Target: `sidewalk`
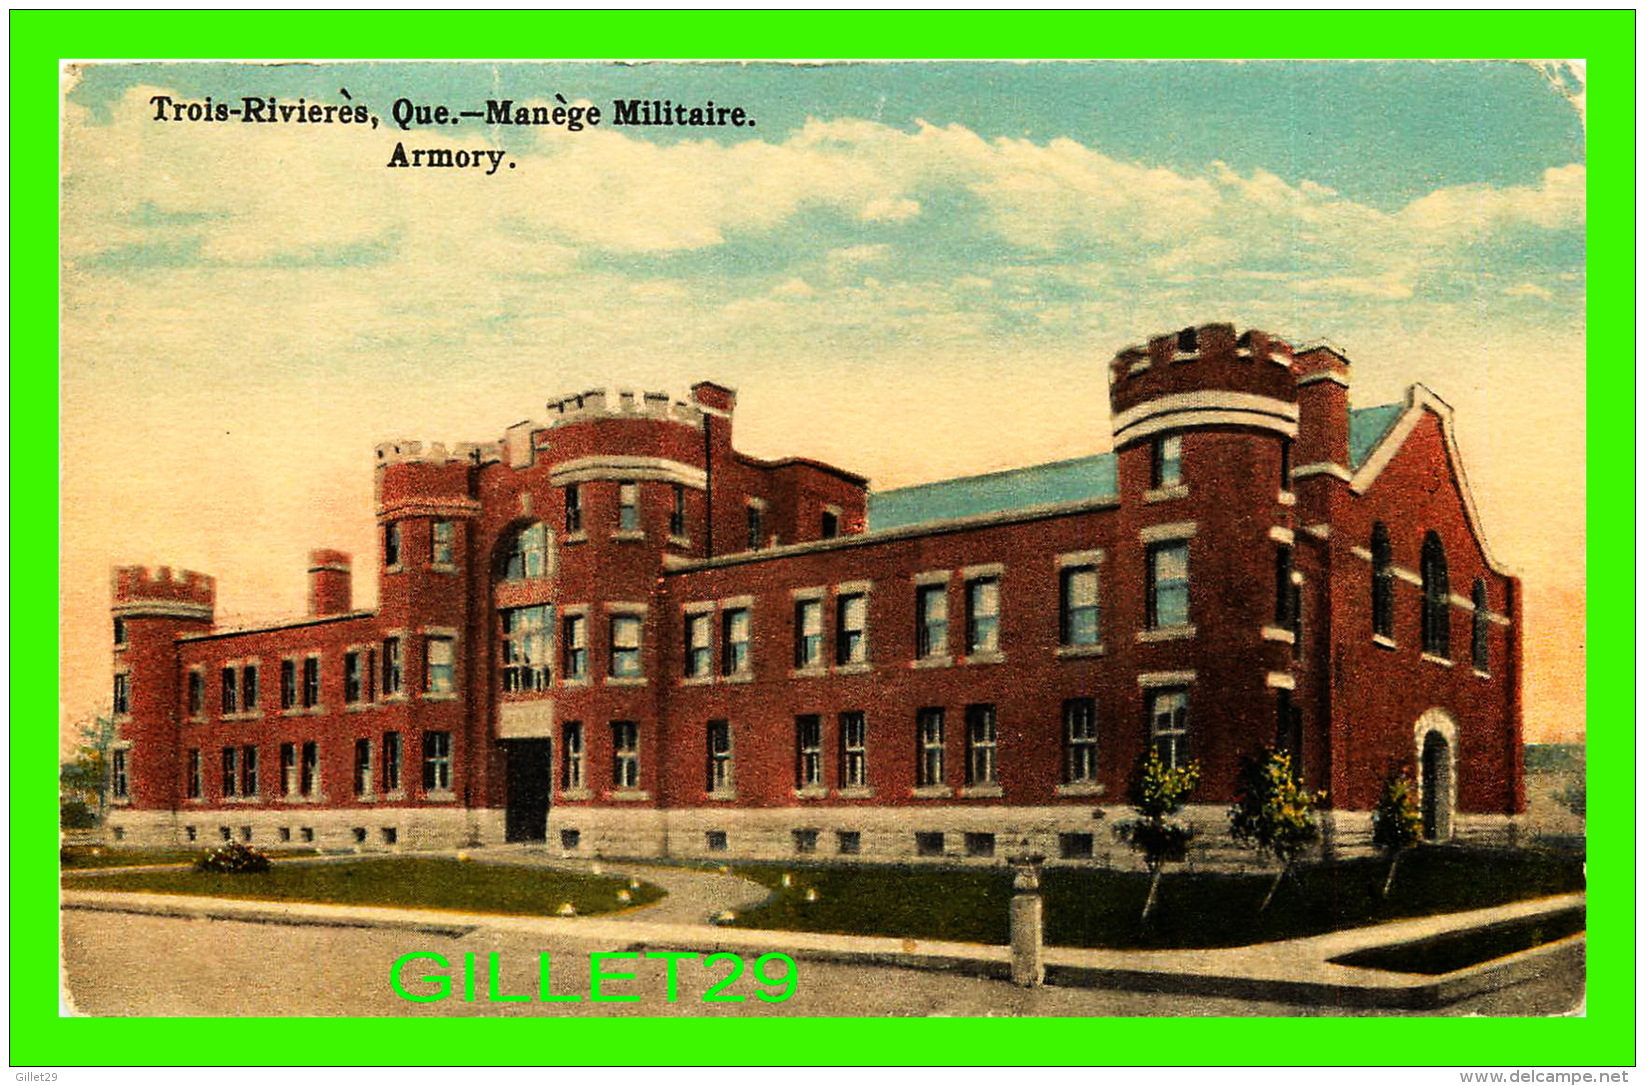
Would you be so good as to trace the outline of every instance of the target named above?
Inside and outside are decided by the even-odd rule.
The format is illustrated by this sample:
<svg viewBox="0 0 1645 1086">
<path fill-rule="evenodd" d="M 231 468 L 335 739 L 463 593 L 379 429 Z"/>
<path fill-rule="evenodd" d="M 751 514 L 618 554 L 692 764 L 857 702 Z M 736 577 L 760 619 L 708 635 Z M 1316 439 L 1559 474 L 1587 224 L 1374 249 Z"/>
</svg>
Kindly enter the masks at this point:
<svg viewBox="0 0 1645 1086">
<path fill-rule="evenodd" d="M 1355 1007 L 1430 1008 L 1511 984 L 1584 953 L 1586 936 L 1579 935 L 1440 977 L 1403 974 L 1333 964 L 1330 959 L 1364 948 L 1396 945 L 1441 934 L 1552 913 L 1584 904 L 1585 894 L 1571 894 L 1463 913 L 1420 918 L 1260 946 L 1210 950 L 1146 951 L 1046 948 L 1047 982 L 1055 986 L 1110 988 Z M 727 951 L 749 956 L 778 952 L 799 959 L 958 972 L 974 976 L 1009 978 L 1010 958 L 1008 947 L 918 940 L 717 927 L 678 918 L 695 912 L 708 899 L 743 892 L 716 880 L 748 886 L 745 880 L 699 872 L 635 868 L 633 873 L 666 886 L 676 875 L 696 886 L 697 901 L 670 914 L 659 905 L 605 918 L 515 917 L 425 910 L 312 904 L 287 904 L 212 898 L 79 890 L 63 894 L 63 908 L 116 913 L 334 927 L 391 928 L 460 936 L 482 929 L 595 944 L 605 949 Z M 628 864 L 604 864 L 607 873 L 629 874 Z"/>
</svg>

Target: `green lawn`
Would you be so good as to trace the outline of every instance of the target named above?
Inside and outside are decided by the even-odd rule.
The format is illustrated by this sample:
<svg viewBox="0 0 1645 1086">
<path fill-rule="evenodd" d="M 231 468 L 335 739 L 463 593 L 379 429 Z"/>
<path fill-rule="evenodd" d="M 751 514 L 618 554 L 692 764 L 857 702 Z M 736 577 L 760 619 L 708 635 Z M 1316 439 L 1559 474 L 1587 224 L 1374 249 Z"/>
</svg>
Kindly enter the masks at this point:
<svg viewBox="0 0 1645 1086">
<path fill-rule="evenodd" d="M 151 865 L 156 864 L 192 864 L 209 850 L 203 847 L 194 849 L 166 848 L 134 848 L 94 845 L 71 845 L 60 848 L 60 865 L 65 870 Z M 310 856 L 318 854 L 314 849 L 267 850 L 272 859 L 284 856 Z"/>
<path fill-rule="evenodd" d="M 1405 917 L 1466 910 L 1584 888 L 1580 857 L 1426 847 L 1402 858 L 1391 900 L 1378 897 L 1388 866 L 1380 860 L 1352 861 L 1302 870 L 1300 886 L 1284 883 L 1266 913 L 1257 911 L 1272 879 L 1271 875 L 1192 874 L 1167 868 L 1154 915 L 1145 929 L 1139 920 L 1149 881 L 1146 874 L 1063 868 L 1050 868 L 1043 878 L 1047 942 L 1051 945 L 1120 948 L 1219 947 L 1295 938 Z M 1004 944 L 1008 939 L 1008 905 L 1012 892 L 1010 871 L 862 866 L 739 865 L 736 872 L 776 889 L 776 898 L 737 917 L 736 926 Z M 791 874 L 791 888 L 780 887 L 783 873 Z M 807 890 L 816 890 L 816 902 L 805 901 Z"/>
<path fill-rule="evenodd" d="M 567 901 L 582 915 L 611 912 L 657 901 L 664 891 L 646 882 L 632 889 L 626 880 L 525 867 L 507 867 L 432 858 L 385 858 L 310 864 L 276 863 L 266 874 L 210 874 L 187 869 L 100 875 L 64 874 L 63 888 L 196 895 L 261 900 L 370 905 L 514 915 L 555 915 Z M 625 890 L 632 900 L 623 902 L 617 896 Z"/>
</svg>

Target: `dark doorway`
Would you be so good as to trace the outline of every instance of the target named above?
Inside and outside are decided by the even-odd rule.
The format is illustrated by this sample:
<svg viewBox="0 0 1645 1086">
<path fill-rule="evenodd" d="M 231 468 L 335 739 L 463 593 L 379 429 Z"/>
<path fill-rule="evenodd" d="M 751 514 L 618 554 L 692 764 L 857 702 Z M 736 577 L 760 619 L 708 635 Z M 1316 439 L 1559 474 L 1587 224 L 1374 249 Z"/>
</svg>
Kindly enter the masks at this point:
<svg viewBox="0 0 1645 1086">
<path fill-rule="evenodd" d="M 506 766 L 506 788 L 505 839 L 510 842 L 523 841 L 545 841 L 552 780 L 551 740 L 546 739 L 505 740 Z"/>
<path fill-rule="evenodd" d="M 1431 731 L 1425 736 L 1422 753 L 1422 808 L 1424 836 L 1430 840 L 1447 840 L 1450 836 L 1450 819 L 1452 800 L 1450 792 L 1452 768 L 1450 747 L 1443 735 L 1436 731 Z"/>
</svg>

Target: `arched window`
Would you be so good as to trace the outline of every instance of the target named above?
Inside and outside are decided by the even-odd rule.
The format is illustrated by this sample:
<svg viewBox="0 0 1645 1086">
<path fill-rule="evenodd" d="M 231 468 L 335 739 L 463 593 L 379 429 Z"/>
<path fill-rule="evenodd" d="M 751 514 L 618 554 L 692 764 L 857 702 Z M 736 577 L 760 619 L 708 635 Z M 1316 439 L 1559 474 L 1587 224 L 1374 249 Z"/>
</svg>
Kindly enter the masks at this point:
<svg viewBox="0 0 1645 1086">
<path fill-rule="evenodd" d="M 1425 537 L 1421 558 L 1421 572 L 1424 601 L 1423 612 L 1423 651 L 1427 654 L 1448 659 L 1450 654 L 1449 605 L 1449 586 L 1447 564 L 1442 543 L 1436 533 L 1429 531 Z"/>
<path fill-rule="evenodd" d="M 535 522 L 519 529 L 508 542 L 505 548 L 500 577 L 506 581 L 516 581 L 544 577 L 547 573 L 547 543 L 545 527 L 539 522 Z"/>
<path fill-rule="evenodd" d="M 1393 634 L 1393 597 L 1394 579 L 1391 548 L 1388 532 L 1384 524 L 1378 522 L 1373 526 L 1371 540 L 1373 634 L 1392 639 Z"/>
<path fill-rule="evenodd" d="M 1475 581 L 1472 592 L 1473 613 L 1472 630 L 1472 654 L 1473 667 L 1480 672 L 1489 672 L 1489 651 L 1488 642 L 1489 620 L 1489 604 L 1487 591 L 1484 579 L 1480 578 Z"/>
</svg>

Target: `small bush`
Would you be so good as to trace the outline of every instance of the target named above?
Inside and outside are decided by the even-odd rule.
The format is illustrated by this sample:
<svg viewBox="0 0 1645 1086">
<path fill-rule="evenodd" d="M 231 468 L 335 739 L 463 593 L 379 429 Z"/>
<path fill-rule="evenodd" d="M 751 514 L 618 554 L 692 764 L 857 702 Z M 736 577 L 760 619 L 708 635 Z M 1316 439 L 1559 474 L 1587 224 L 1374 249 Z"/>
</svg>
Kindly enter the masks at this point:
<svg viewBox="0 0 1645 1086">
<path fill-rule="evenodd" d="M 231 842 L 208 852 L 196 862 L 196 870 L 203 872 L 240 874 L 268 872 L 270 868 L 269 858 L 259 850 L 238 842 Z"/>
</svg>

